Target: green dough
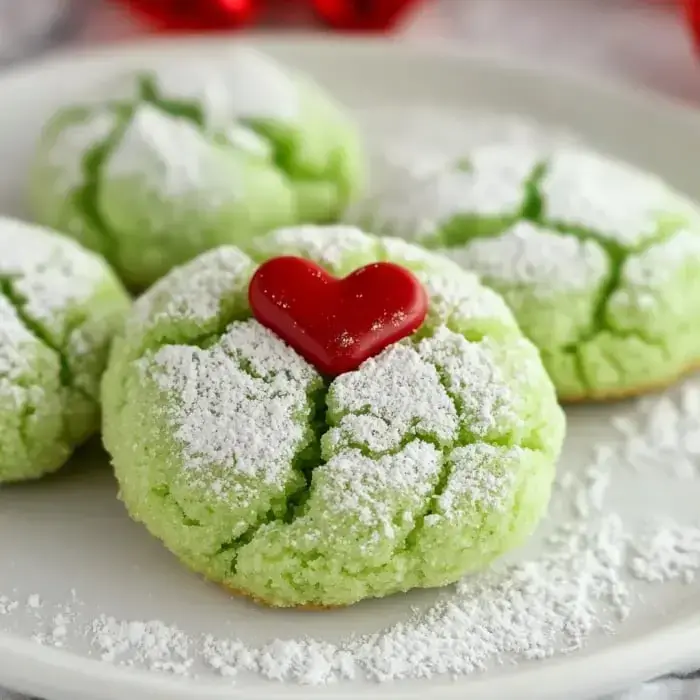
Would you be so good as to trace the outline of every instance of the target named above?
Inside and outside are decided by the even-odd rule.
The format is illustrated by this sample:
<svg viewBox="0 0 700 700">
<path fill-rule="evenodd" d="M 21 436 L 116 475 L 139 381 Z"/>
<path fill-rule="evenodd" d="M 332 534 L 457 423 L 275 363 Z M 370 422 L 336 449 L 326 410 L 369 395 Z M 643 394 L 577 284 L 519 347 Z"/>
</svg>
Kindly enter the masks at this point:
<svg viewBox="0 0 700 700">
<path fill-rule="evenodd" d="M 97 431 L 100 422 L 99 397 L 100 379 L 106 364 L 110 341 L 129 310 L 130 300 L 116 277 L 102 259 L 72 241 L 50 231 L 8 218 L 0 218 L 0 392 L 0 482 L 34 479 L 61 468 L 76 447 Z"/>
<path fill-rule="evenodd" d="M 350 227 L 305 227 L 281 229 L 259 238 L 252 258 L 234 247 L 220 247 L 171 272 L 140 298 L 114 346 L 103 382 L 103 433 L 128 511 L 191 568 L 228 587 L 275 606 L 342 605 L 411 589 L 446 585 L 525 541 L 546 510 L 566 422 L 535 347 L 523 337 L 503 300 L 453 263 L 400 240 L 377 238 Z M 426 287 L 430 303 L 429 317 L 418 333 L 390 347 L 355 371 L 328 381 L 281 340 L 251 317 L 246 292 L 257 261 L 282 253 L 308 257 L 338 275 L 374 261 L 391 260 L 411 268 Z"/>
<path fill-rule="evenodd" d="M 198 65 L 168 66 L 107 84 L 89 103 L 61 110 L 45 127 L 33 164 L 30 186 L 30 205 L 36 220 L 71 235 L 86 246 L 106 256 L 127 285 L 140 290 L 201 252 L 226 243 L 246 248 L 254 236 L 288 224 L 335 221 L 360 190 L 364 177 L 363 149 L 356 128 L 334 102 L 305 77 L 285 71 L 257 52 L 239 49 L 232 52 L 224 66 Z"/>
<path fill-rule="evenodd" d="M 514 145 L 500 144 L 482 147 L 457 164 L 414 175 L 409 169 L 357 209 L 360 220 L 389 236 L 401 236 L 437 250 L 479 275 L 483 282 L 504 296 L 525 334 L 540 348 L 543 360 L 562 400 L 600 399 L 635 394 L 668 383 L 700 363 L 700 334 L 694 329 L 700 312 L 700 209 L 655 177 L 581 148 L 567 147 L 545 154 Z"/>
</svg>

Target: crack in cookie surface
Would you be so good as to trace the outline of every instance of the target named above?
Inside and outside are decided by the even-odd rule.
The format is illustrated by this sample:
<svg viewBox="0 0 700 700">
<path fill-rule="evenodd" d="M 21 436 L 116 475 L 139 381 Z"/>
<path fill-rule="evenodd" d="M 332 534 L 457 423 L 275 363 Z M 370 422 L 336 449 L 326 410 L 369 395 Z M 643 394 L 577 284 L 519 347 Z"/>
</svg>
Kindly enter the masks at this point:
<svg viewBox="0 0 700 700">
<path fill-rule="evenodd" d="M 33 335 L 37 341 L 56 355 L 60 367 L 59 380 L 63 388 L 76 392 L 96 406 L 96 399 L 88 394 L 76 381 L 75 372 L 70 358 L 66 352 L 37 320 L 27 313 L 27 301 L 15 290 L 15 279 L 0 276 L 0 293 L 12 307 L 27 331 Z"/>
</svg>

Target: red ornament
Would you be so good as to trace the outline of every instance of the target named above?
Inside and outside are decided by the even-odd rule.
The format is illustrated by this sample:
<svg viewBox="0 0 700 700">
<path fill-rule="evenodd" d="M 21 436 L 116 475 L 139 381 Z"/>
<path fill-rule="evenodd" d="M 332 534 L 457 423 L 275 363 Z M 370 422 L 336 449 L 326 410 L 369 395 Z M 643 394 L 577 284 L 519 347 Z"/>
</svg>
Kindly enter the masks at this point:
<svg viewBox="0 0 700 700">
<path fill-rule="evenodd" d="M 693 34 L 696 50 L 700 51 L 700 0 L 685 0 L 686 13 L 689 21 L 691 30 Z"/>
<path fill-rule="evenodd" d="M 395 25 L 400 18 L 417 0 L 312 0 L 312 4 L 321 18 L 334 27 L 345 30 L 374 31 L 388 29 Z"/>
<path fill-rule="evenodd" d="M 355 369 L 365 360 L 377 354 L 391 344 L 411 334 L 421 326 L 427 313 L 427 296 L 419 281 L 407 270 L 392 263 L 381 262 L 368 265 L 341 279 L 334 277 L 313 262 L 293 256 L 272 258 L 258 268 L 249 285 L 249 302 L 255 318 L 286 342 L 325 375 L 336 376 Z"/>
<path fill-rule="evenodd" d="M 126 0 L 127 5 L 137 12 L 143 15 L 160 29 L 179 31 L 191 31 L 224 30 L 248 25 L 256 16 L 261 0 Z"/>
</svg>

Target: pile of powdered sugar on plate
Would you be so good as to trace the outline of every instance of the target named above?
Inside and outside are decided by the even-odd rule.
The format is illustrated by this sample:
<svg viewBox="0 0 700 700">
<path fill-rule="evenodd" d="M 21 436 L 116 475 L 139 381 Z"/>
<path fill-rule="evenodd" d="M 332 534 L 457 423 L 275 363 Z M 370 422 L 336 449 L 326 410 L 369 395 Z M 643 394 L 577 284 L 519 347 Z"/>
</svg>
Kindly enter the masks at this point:
<svg viewBox="0 0 700 700">
<path fill-rule="evenodd" d="M 16 599 L 0 590 L 0 628 L 16 616 L 33 617 L 36 642 L 57 647 L 70 647 L 73 639 L 89 645 L 91 655 L 106 662 L 186 676 L 213 673 L 234 679 L 250 672 L 268 679 L 315 685 L 358 678 L 381 681 L 474 673 L 501 662 L 535 660 L 577 651 L 598 635 L 615 633 L 640 606 L 643 587 L 674 581 L 689 585 L 700 572 L 700 529 L 694 524 L 649 518 L 641 525 L 609 509 L 607 497 L 623 469 L 637 474 L 651 470 L 689 479 L 700 479 L 700 380 L 690 380 L 664 394 L 602 410 L 613 414 L 614 437 L 590 442 L 590 458 L 584 468 L 571 469 L 564 454 L 553 498 L 552 516 L 541 531 L 542 543 L 535 554 L 504 562 L 444 590 L 429 608 L 408 612 L 405 620 L 371 634 L 333 642 L 305 637 L 271 640 L 262 645 L 251 645 L 243 639 L 193 635 L 162 620 L 119 620 L 106 613 L 86 622 L 77 592 L 63 605 L 47 604 L 38 595 Z M 388 160 L 398 167 L 407 144 L 428 154 L 423 163 L 439 162 L 441 143 L 452 153 L 470 144 L 455 139 L 531 141 L 536 130 L 518 119 L 482 120 L 482 127 L 465 128 L 464 115 L 452 123 L 442 114 L 433 116 L 416 110 L 412 123 L 388 146 Z M 375 140 L 380 142 L 383 114 L 378 115 Z"/>
<path fill-rule="evenodd" d="M 700 380 L 690 379 L 660 396 L 653 396 L 642 399 L 629 409 L 619 411 L 612 423 L 621 436 L 621 443 L 618 447 L 618 457 L 640 471 L 658 471 L 680 479 L 700 478 Z"/>
<path fill-rule="evenodd" d="M 0 620 L 18 615 L 35 616 L 35 642 L 60 648 L 70 647 L 72 639 L 89 643 L 91 655 L 111 663 L 186 676 L 213 672 L 229 678 L 252 672 L 268 679 L 314 685 L 357 678 L 379 681 L 474 673 L 499 662 L 543 659 L 581 649 L 595 635 L 615 632 L 641 603 L 634 579 L 645 583 L 692 582 L 700 570 L 700 528 L 672 522 L 649 522 L 642 528 L 631 528 L 618 513 L 605 511 L 606 492 L 620 466 L 618 443 L 596 447 L 585 470 L 567 471 L 565 463 L 555 488 L 554 504 L 564 515 L 551 524 L 538 556 L 496 566 L 484 574 L 472 576 L 444 591 L 428 610 L 410 612 L 406 620 L 367 636 L 349 637 L 337 643 L 307 638 L 277 639 L 260 646 L 249 645 L 242 639 L 194 635 L 160 620 L 119 620 L 106 614 L 85 622 L 77 593 L 65 605 L 48 605 L 36 594 L 19 601 L 0 595 Z"/>
</svg>

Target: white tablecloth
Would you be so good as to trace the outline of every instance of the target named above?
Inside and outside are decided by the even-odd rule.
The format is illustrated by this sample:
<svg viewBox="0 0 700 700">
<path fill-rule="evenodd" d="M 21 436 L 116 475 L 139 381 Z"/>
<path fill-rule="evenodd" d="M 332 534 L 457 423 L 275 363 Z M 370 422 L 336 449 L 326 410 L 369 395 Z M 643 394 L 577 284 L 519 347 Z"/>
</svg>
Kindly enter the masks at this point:
<svg viewBox="0 0 700 700">
<path fill-rule="evenodd" d="M 489 54 L 525 58 L 532 62 L 551 62 L 555 56 L 557 65 L 571 70 L 621 78 L 700 106 L 700 52 L 696 60 L 678 3 L 673 0 L 428 0 L 400 28 L 401 33 L 410 41 L 451 41 Z M 92 45 L 132 38 L 145 31 L 122 12 L 98 0 L 90 0 L 88 12 L 72 41 L 78 45 Z M 617 696 L 613 700 L 700 700 L 700 670 L 696 676 L 674 677 L 651 682 Z M 303 10 L 289 10 L 290 0 L 269 0 L 281 6 L 275 17 L 275 24 L 296 28 L 306 27 L 308 19 Z M 28 700 L 22 697 L 0 690 L 0 700 Z"/>
</svg>

